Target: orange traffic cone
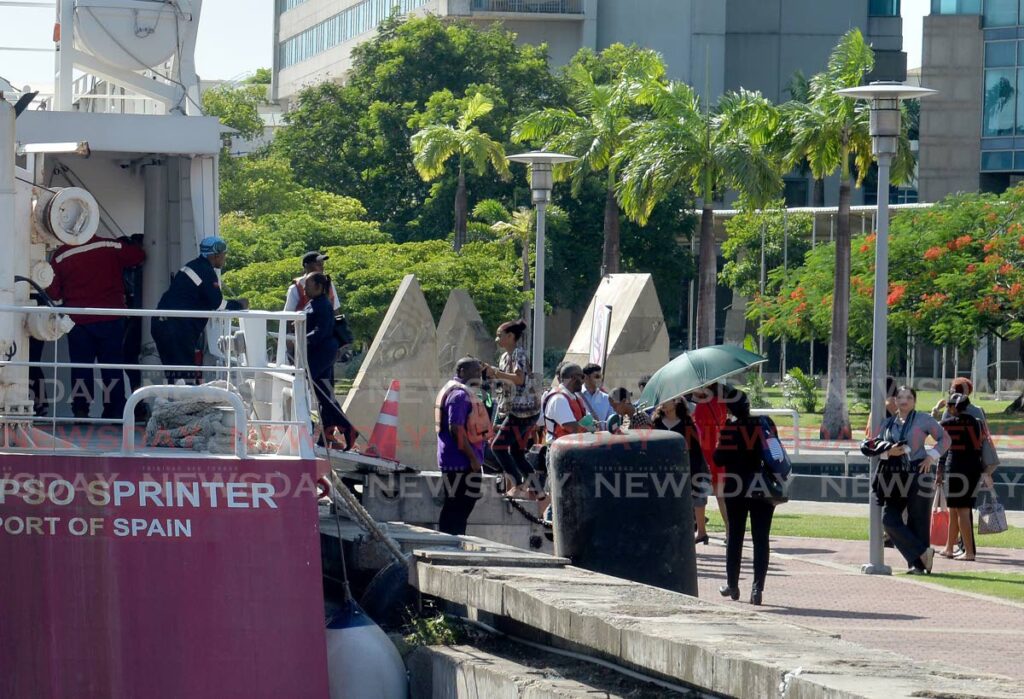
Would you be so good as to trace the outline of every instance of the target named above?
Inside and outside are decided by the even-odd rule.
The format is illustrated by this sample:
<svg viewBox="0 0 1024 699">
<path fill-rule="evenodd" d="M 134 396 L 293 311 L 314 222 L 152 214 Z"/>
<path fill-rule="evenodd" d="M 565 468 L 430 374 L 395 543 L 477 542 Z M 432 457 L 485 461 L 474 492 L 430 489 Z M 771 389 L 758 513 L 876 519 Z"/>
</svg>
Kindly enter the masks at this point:
<svg viewBox="0 0 1024 699">
<path fill-rule="evenodd" d="M 397 453 L 398 419 L 400 384 L 399 380 L 393 380 L 386 396 L 376 423 L 370 437 L 368 446 L 365 452 L 382 458 L 397 461 Z"/>
</svg>

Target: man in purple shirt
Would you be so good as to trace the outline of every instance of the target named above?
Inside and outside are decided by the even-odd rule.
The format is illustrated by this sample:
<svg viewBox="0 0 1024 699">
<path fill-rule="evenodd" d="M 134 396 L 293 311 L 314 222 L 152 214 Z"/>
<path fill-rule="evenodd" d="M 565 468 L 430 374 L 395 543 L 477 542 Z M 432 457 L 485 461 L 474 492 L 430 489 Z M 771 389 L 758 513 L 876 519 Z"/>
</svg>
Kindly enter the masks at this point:
<svg viewBox="0 0 1024 699">
<path fill-rule="evenodd" d="M 480 495 L 481 478 L 480 474 L 486 440 L 471 441 L 470 429 L 476 398 L 474 394 L 481 381 L 481 363 L 474 358 L 466 357 L 456 363 L 456 375 L 439 393 L 435 407 L 435 418 L 438 437 L 437 457 L 444 484 L 444 502 L 439 516 L 438 529 L 442 532 L 455 535 L 465 534 L 469 517 Z"/>
</svg>

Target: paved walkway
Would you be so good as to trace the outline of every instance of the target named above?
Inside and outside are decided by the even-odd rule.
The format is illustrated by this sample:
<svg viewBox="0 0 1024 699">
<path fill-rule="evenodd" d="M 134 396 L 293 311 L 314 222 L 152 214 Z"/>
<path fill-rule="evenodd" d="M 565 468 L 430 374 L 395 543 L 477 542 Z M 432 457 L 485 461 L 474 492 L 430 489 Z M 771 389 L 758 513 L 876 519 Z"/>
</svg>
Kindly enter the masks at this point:
<svg viewBox="0 0 1024 699">
<path fill-rule="evenodd" d="M 930 661 L 1024 680 L 1024 665 L 1020 661 L 1020 649 L 1024 648 L 1024 605 L 950 591 L 927 583 L 927 579 L 903 575 L 869 576 L 858 572 L 865 555 L 865 543 L 791 537 L 772 537 L 773 554 L 761 612 L 793 623 L 821 630 L 866 647 L 893 651 L 920 661 Z M 709 600 L 722 600 L 717 590 L 725 578 L 725 551 L 720 537 L 713 537 L 711 546 L 698 546 L 698 568 L 700 597 Z M 976 563 L 954 562 L 936 558 L 936 572 L 996 569 L 1012 572 L 1024 572 L 1024 550 L 981 549 Z M 729 604 L 747 605 L 751 575 L 750 549 L 746 549 L 741 579 L 741 601 Z M 897 552 L 886 549 L 886 561 L 900 572 L 904 565 Z"/>
</svg>

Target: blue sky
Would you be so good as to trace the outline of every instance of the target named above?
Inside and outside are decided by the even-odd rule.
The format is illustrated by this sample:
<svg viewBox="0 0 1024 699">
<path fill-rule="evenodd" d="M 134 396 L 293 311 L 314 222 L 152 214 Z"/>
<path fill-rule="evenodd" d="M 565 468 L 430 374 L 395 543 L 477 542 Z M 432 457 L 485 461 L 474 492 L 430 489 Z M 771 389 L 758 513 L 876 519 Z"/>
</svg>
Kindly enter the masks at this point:
<svg viewBox="0 0 1024 699">
<path fill-rule="evenodd" d="M 201 77 L 209 79 L 228 79 L 259 67 L 269 67 L 271 63 L 274 0 L 204 0 L 196 58 L 198 71 Z M 53 12 L 51 8 L 44 9 L 0 7 L 0 47 L 23 47 L 52 48 Z M 51 86 L 53 79 L 53 58 L 51 53 L 27 53 L 0 51 L 0 74 L 16 85 L 30 84 L 37 87 Z M 929 0 L 903 0 L 902 9 L 904 20 L 904 48 L 908 53 L 908 64 L 912 67 L 920 65 L 921 37 L 921 17 L 928 12 Z"/>
</svg>

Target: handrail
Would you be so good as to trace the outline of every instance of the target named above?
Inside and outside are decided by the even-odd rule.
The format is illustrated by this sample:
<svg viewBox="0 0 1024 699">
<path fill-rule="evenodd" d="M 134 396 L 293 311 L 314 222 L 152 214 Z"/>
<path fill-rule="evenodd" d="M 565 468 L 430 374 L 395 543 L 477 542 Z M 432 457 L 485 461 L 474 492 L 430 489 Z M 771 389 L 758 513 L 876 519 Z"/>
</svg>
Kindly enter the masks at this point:
<svg viewBox="0 0 1024 699">
<path fill-rule="evenodd" d="M 235 456 L 243 460 L 247 455 L 247 419 L 245 406 L 240 396 L 225 389 L 209 386 L 150 385 L 137 389 L 127 399 L 123 413 L 122 444 L 122 454 L 133 454 L 135 450 L 135 436 L 134 411 L 137 404 L 142 400 L 150 397 L 163 396 L 180 400 L 195 399 L 215 400 L 230 403 L 234 410 L 234 431 L 233 436 Z"/>
<path fill-rule="evenodd" d="M 302 312 L 243 310 L 205 311 L 197 310 L 141 309 L 91 308 L 55 306 L 43 306 L 0 304 L 0 311 L 30 313 L 51 315 L 55 314 L 70 315 L 130 317 L 204 318 L 224 318 L 231 319 L 244 317 L 271 320 L 283 320 L 293 322 L 303 322 L 307 315 Z"/>
<path fill-rule="evenodd" d="M 770 408 L 766 409 L 751 409 L 750 414 L 759 416 L 760 415 L 766 416 L 773 415 L 788 415 L 793 418 L 794 428 L 793 451 L 793 455 L 799 455 L 800 435 L 800 426 L 799 413 L 797 410 L 788 408 Z"/>
<path fill-rule="evenodd" d="M 54 367 L 63 368 L 103 369 L 153 371 L 227 372 L 228 367 L 224 365 L 184 365 L 162 364 L 124 364 L 92 363 L 53 361 L 49 362 L 39 361 L 26 361 L 0 360 L 0 368 L 5 367 L 50 368 Z M 251 366 L 239 366 L 230 367 L 232 373 L 268 373 L 276 371 L 287 374 L 297 374 L 306 370 L 292 365 L 275 365 L 271 367 Z"/>
</svg>

